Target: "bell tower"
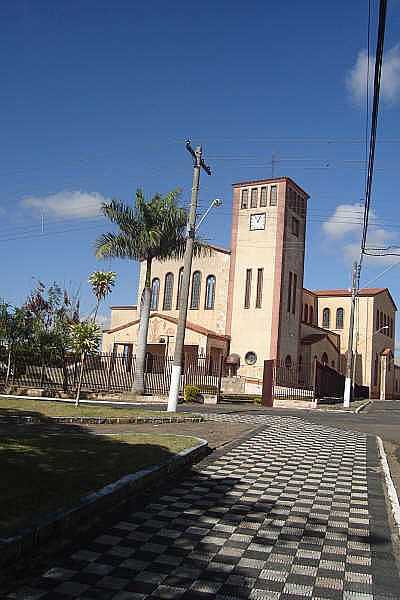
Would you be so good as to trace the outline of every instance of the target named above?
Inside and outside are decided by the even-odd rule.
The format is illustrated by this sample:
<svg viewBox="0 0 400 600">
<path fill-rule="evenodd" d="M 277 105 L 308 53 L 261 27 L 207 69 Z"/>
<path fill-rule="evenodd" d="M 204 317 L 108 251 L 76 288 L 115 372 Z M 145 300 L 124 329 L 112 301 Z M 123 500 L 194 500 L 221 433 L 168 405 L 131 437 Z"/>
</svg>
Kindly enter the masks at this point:
<svg viewBox="0 0 400 600">
<path fill-rule="evenodd" d="M 302 301 L 307 205 L 308 194 L 288 177 L 241 182 L 233 185 L 231 255 L 228 294 L 227 326 L 226 333 L 231 336 L 231 352 L 239 355 L 241 361 L 240 374 L 261 378 L 264 359 L 275 358 L 296 362 L 298 358 Z"/>
</svg>

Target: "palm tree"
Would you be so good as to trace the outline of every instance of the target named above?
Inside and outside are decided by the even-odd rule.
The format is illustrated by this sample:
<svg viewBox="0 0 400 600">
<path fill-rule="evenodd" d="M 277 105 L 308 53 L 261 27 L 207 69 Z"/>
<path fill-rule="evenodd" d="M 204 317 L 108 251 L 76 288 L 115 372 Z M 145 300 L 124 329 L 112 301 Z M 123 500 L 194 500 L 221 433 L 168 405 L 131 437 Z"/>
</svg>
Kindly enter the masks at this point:
<svg viewBox="0 0 400 600">
<path fill-rule="evenodd" d="M 132 391 L 141 396 L 144 392 L 144 373 L 151 299 L 151 272 L 153 259 L 164 260 L 174 257 L 183 257 L 186 237 L 187 211 L 178 205 L 179 190 L 172 191 L 163 196 L 158 193 L 147 202 L 141 189 L 136 191 L 136 199 L 134 208 L 116 200 L 102 206 L 102 213 L 118 226 L 119 231 L 106 233 L 100 236 L 96 241 L 95 246 L 97 258 L 120 258 L 138 261 L 146 261 L 146 274 L 140 309 L 140 320 L 136 353 L 136 364 L 135 375 Z M 197 244 L 196 251 L 202 246 Z"/>
<path fill-rule="evenodd" d="M 101 301 L 105 299 L 111 292 L 115 284 L 116 274 L 115 272 L 107 271 L 96 271 L 90 274 L 88 281 L 91 286 L 92 291 L 97 301 L 94 313 L 93 320 L 95 322 Z"/>
</svg>

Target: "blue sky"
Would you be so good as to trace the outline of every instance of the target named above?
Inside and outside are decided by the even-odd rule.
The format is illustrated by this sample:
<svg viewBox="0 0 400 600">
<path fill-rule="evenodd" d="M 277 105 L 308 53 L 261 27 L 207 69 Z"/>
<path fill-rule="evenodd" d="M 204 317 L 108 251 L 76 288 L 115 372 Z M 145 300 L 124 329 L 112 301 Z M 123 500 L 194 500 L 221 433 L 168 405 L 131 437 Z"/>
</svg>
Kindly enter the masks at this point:
<svg viewBox="0 0 400 600">
<path fill-rule="evenodd" d="M 56 280 L 74 289 L 80 287 L 84 311 L 92 306 L 86 278 L 93 269 L 111 265 L 97 262 L 93 254 L 93 241 L 108 225 L 95 215 L 101 199 L 115 197 L 132 202 L 136 188 L 143 187 L 147 194 L 182 187 L 184 203 L 188 201 L 191 183 L 191 159 L 183 147 L 186 137 L 203 144 L 206 158 L 213 170 L 213 177 L 202 176 L 200 208 L 216 197 L 224 198 L 224 207 L 215 212 L 204 227 L 202 234 L 216 244 L 229 245 L 231 182 L 271 176 L 271 154 L 276 156 L 275 174 L 292 176 L 310 195 L 305 286 L 312 288 L 348 287 L 351 261 L 359 235 L 357 204 L 363 196 L 364 167 L 365 103 L 362 97 L 365 61 L 367 1 L 325 3 L 317 2 L 201 2 L 201 6 L 185 2 L 73 2 L 17 1 L 0 5 L 0 113 L 2 140 L 0 151 L 0 204 L 1 296 L 15 303 L 22 302 L 37 277 L 48 282 Z M 399 211 L 397 207 L 397 158 L 400 145 L 400 99 L 399 2 L 389 2 L 384 78 L 373 194 L 373 218 L 369 244 L 379 246 L 400 243 Z M 119 276 L 109 304 L 126 304 L 136 301 L 137 265 L 116 260 L 111 267 Z M 394 267 L 371 285 L 389 286 L 396 301 L 400 301 L 399 267 Z M 362 280 L 366 284 L 394 262 L 383 258 L 367 261 Z M 373 2 L 373 50 L 375 46 L 377 2 Z M 44 234 L 40 229 L 44 214 Z"/>
</svg>

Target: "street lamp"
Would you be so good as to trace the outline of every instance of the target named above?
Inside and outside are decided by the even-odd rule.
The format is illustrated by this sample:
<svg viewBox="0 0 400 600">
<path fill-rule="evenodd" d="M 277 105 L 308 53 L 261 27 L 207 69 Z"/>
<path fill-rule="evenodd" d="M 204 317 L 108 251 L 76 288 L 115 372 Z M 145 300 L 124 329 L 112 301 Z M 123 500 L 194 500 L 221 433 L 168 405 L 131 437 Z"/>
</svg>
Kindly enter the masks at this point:
<svg viewBox="0 0 400 600">
<path fill-rule="evenodd" d="M 198 230 L 203 222 L 206 218 L 213 207 L 217 208 L 223 205 L 223 201 L 221 199 L 217 198 L 211 202 L 211 203 L 207 210 L 201 218 L 196 226 L 195 230 L 196 234 Z"/>
</svg>

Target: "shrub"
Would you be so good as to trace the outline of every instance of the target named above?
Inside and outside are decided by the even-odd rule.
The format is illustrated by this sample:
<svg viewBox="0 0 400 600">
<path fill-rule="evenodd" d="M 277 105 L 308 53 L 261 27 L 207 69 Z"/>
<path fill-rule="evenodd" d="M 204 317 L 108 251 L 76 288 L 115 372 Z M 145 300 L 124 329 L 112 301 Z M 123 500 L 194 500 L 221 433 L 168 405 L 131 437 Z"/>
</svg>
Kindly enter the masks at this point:
<svg viewBox="0 0 400 600">
<path fill-rule="evenodd" d="M 189 385 L 185 385 L 184 390 L 184 401 L 187 402 L 198 402 L 200 398 L 201 394 L 200 390 L 197 386 Z"/>
</svg>

